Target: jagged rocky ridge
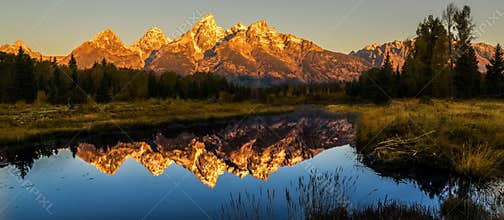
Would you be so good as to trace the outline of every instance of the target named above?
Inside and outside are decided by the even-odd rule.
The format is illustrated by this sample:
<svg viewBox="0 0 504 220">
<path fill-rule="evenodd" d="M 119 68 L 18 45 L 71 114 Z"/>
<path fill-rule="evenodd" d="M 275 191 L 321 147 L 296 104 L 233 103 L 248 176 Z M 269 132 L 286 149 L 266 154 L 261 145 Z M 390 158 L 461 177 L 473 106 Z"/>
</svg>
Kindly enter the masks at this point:
<svg viewBox="0 0 504 220">
<path fill-rule="evenodd" d="M 346 81 L 355 79 L 360 72 L 369 68 L 370 64 L 361 59 L 325 50 L 316 45 L 312 42 L 287 34 L 278 33 L 275 29 L 269 27 L 266 21 L 259 21 L 247 27 L 240 23 L 235 25 L 228 30 L 224 30 L 216 25 L 213 15 L 207 15 L 197 22 L 193 28 L 179 38 L 161 48 L 151 64 L 147 68 L 157 72 L 172 71 L 185 75 L 197 72 L 215 72 L 233 81 L 247 84 L 254 83 L 262 85 L 283 82 L 301 82 L 305 83 L 333 81 L 337 80 Z"/>
<path fill-rule="evenodd" d="M 288 34 L 283 34 L 270 27 L 266 21 L 260 21 L 248 26 L 239 23 L 226 30 L 217 25 L 213 15 L 209 14 L 200 19 L 192 29 L 173 41 L 168 40 L 158 27 L 148 31 L 140 40 L 129 46 L 125 45 L 115 33 L 110 29 L 101 32 L 92 39 L 84 43 L 72 51 L 80 68 L 90 68 L 95 63 L 105 59 L 119 67 L 153 70 L 159 74 L 170 71 L 183 75 L 192 74 L 196 72 L 214 72 L 234 82 L 245 84 L 267 85 L 287 82 L 300 83 L 307 83 L 337 81 L 347 81 L 356 79 L 361 72 L 372 66 L 365 59 L 325 50 L 310 41 Z M 62 64 L 68 64 L 71 54 L 58 62 Z"/>
<path fill-rule="evenodd" d="M 353 138 L 354 127 L 348 119 L 318 113 L 305 113 L 282 116 L 261 117 L 242 122 L 208 134 L 199 136 L 189 133 L 183 133 L 174 138 L 169 138 L 160 134 L 156 136 L 152 142 L 120 143 L 114 146 L 109 146 L 105 149 L 89 144 L 79 144 L 76 155 L 106 174 L 114 175 L 125 160 L 130 157 L 140 163 L 155 176 L 161 175 L 167 167 L 174 163 L 178 164 L 191 172 L 204 184 L 210 187 L 215 187 L 218 177 L 226 172 L 232 173 L 240 178 L 249 175 L 266 181 L 270 174 L 277 171 L 280 167 L 291 166 L 308 159 L 312 158 L 326 149 L 349 144 Z"/>
<path fill-rule="evenodd" d="M 414 46 L 413 42 L 400 41 L 396 41 L 390 42 L 383 44 L 375 43 L 371 45 L 366 46 L 362 49 L 358 51 L 354 51 L 349 54 L 352 56 L 356 56 L 364 59 L 371 63 L 374 67 L 378 67 L 382 66 L 385 60 L 387 53 L 389 53 L 394 67 L 397 68 L 397 67 L 401 68 L 404 64 L 406 57 L 410 52 Z M 479 71 L 485 74 L 487 70 L 486 67 L 490 62 L 489 62 L 495 55 L 495 47 L 491 45 L 483 43 L 476 43 L 472 45 L 475 50 L 478 62 Z"/>
</svg>

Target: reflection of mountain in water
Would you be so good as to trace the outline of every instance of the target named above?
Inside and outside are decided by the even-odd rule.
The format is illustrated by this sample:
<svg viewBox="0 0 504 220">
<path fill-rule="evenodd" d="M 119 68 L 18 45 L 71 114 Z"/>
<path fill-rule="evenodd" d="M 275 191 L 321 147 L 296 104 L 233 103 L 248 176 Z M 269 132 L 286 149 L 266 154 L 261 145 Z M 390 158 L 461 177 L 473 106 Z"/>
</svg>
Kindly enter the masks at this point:
<svg viewBox="0 0 504 220">
<path fill-rule="evenodd" d="M 174 138 L 168 138 L 160 134 L 156 136 L 153 142 L 120 143 L 114 146 L 108 146 L 107 150 L 88 144 L 80 144 L 76 155 L 105 173 L 113 175 L 127 158 L 134 159 L 143 165 L 155 176 L 161 175 L 166 168 L 174 162 L 189 170 L 207 186 L 214 187 L 219 176 L 228 172 L 240 177 L 250 175 L 263 180 L 267 180 L 270 174 L 277 171 L 279 167 L 291 166 L 313 157 L 326 149 L 349 144 L 353 137 L 353 125 L 346 119 L 338 118 L 320 113 L 298 113 L 285 116 L 278 116 L 260 117 L 230 126 L 212 133 L 198 136 L 190 133 L 184 133 Z"/>
</svg>

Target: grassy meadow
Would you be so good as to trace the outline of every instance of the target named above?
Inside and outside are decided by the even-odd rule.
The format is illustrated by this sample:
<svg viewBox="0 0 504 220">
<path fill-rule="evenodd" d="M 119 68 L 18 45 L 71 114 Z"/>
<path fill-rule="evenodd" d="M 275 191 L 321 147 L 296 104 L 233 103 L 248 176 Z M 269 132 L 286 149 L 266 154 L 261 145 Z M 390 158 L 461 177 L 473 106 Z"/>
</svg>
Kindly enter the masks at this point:
<svg viewBox="0 0 504 220">
<path fill-rule="evenodd" d="M 397 100 L 385 106 L 367 105 L 336 105 L 328 106 L 327 109 L 332 112 L 356 112 L 361 113 L 356 136 L 356 148 L 373 165 L 389 171 L 398 170 L 406 170 L 431 172 L 436 171 L 449 172 L 464 176 L 480 178 L 489 178 L 504 175 L 504 103 L 499 101 L 485 101 L 479 100 L 457 101 L 435 100 L 423 105 L 417 100 Z"/>
<path fill-rule="evenodd" d="M 286 105 L 279 106 L 273 105 L 267 105 L 249 102 L 220 104 L 213 102 L 176 100 L 149 100 L 126 103 L 118 102 L 108 104 L 82 105 L 72 108 L 62 105 L 29 105 L 25 104 L 7 105 L 0 105 L 0 145 L 23 142 L 40 137 L 48 138 L 74 134 L 79 131 L 98 131 L 104 129 L 122 129 L 147 128 L 173 122 L 193 122 L 214 119 L 222 119 L 254 114 L 280 113 L 294 110 L 294 106 Z"/>
</svg>

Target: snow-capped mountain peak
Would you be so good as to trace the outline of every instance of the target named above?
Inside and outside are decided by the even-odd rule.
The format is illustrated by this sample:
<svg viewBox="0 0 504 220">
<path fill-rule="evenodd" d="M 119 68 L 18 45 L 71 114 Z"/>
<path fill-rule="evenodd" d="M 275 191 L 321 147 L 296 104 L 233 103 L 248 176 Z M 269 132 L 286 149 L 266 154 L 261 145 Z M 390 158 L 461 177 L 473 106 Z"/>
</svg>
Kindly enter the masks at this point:
<svg viewBox="0 0 504 220">
<path fill-rule="evenodd" d="M 167 38 L 164 34 L 161 29 L 155 26 L 152 26 L 143 36 L 143 37 L 129 47 L 133 50 L 137 50 L 141 55 L 143 60 L 147 59 L 153 51 L 157 51 L 158 50 L 163 46 L 169 43 L 170 43 L 170 39 Z"/>
</svg>

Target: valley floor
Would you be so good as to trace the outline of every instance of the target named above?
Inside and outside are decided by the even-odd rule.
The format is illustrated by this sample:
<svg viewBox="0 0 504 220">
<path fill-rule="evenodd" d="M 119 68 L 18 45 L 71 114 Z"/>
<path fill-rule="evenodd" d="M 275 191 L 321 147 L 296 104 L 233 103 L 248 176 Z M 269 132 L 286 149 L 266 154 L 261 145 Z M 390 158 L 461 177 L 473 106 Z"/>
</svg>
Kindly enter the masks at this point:
<svg viewBox="0 0 504 220">
<path fill-rule="evenodd" d="M 66 106 L 17 104 L 13 105 L 0 105 L 0 145 L 4 145 L 51 139 L 68 136 L 72 136 L 80 132 L 90 133 L 111 130 L 124 132 L 134 129 L 150 128 L 177 122 L 184 124 L 195 122 L 203 122 L 213 119 L 223 119 L 245 117 L 249 115 L 282 113 L 295 110 L 295 106 L 287 105 L 278 106 L 261 104 L 249 102 L 223 104 L 200 101 L 168 100 L 150 100 L 128 103 L 119 102 L 108 104 L 81 105 L 71 108 Z"/>
<path fill-rule="evenodd" d="M 410 99 L 395 101 L 388 105 L 380 106 L 368 104 L 351 105 L 347 104 L 325 106 L 328 111 L 338 113 L 359 113 L 356 137 L 356 147 L 368 164 L 376 169 L 389 172 L 404 171 L 412 172 L 425 171 L 429 172 L 433 170 L 472 177 L 485 178 L 504 175 L 504 103 L 500 101 L 485 101 L 479 100 L 459 101 L 435 100 L 430 103 L 422 104 L 417 100 Z M 194 122 L 204 122 L 211 119 L 241 118 L 256 114 L 272 114 L 292 111 L 302 106 L 294 104 L 261 104 L 250 102 L 221 104 L 212 102 L 173 100 L 149 100 L 130 103 L 120 103 L 89 105 L 83 105 L 72 108 L 65 106 L 16 104 L 17 105 L 0 105 L 0 145 L 7 146 L 11 144 L 22 143 L 72 136 L 80 132 L 92 133 L 96 131 L 141 129 L 145 129 L 177 122 L 182 124 Z"/>
</svg>

